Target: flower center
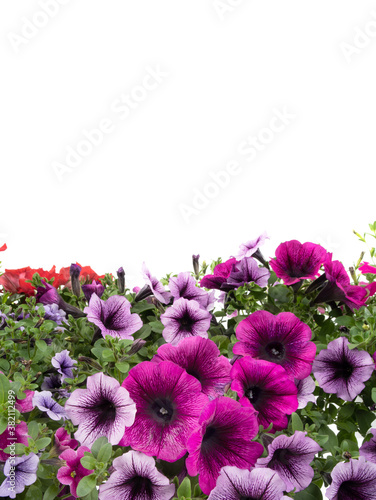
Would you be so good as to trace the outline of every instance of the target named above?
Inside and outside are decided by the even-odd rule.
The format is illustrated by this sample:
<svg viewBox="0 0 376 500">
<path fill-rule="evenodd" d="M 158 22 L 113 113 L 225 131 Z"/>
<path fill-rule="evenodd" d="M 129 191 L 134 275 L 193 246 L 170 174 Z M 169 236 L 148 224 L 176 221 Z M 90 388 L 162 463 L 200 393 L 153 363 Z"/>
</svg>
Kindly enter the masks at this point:
<svg viewBox="0 0 376 500">
<path fill-rule="evenodd" d="M 171 421 L 172 417 L 173 417 L 174 411 L 173 407 L 170 401 L 163 399 L 157 399 L 152 405 L 152 409 L 154 416 L 156 416 L 158 421 L 167 422 Z"/>
<path fill-rule="evenodd" d="M 351 376 L 354 370 L 354 367 L 346 360 L 342 361 L 344 362 L 338 363 L 337 362 L 335 369 L 337 379 L 338 378 L 348 380 Z"/>
<path fill-rule="evenodd" d="M 270 463 L 271 466 L 273 462 L 278 464 L 287 465 L 289 462 L 289 458 L 291 458 L 291 454 L 289 450 L 285 449 L 281 448 L 283 449 L 278 449 L 274 452 L 273 457 Z"/>
<path fill-rule="evenodd" d="M 106 399 L 103 399 L 94 406 L 95 410 L 97 414 L 97 425 L 106 423 L 107 421 L 114 422 L 116 417 L 116 411 L 117 413 L 116 407 L 113 402 Z"/>
<path fill-rule="evenodd" d="M 194 321 L 189 314 L 190 313 L 186 313 L 179 319 L 179 323 L 183 329 L 183 330 L 191 332 L 191 328 L 195 322 Z"/>
<path fill-rule="evenodd" d="M 273 361 L 281 361 L 284 359 L 285 353 L 285 349 L 282 343 L 278 342 L 271 342 L 265 347 L 265 351 L 269 358 Z"/>
<path fill-rule="evenodd" d="M 155 494 L 152 481 L 149 478 L 140 476 L 134 476 L 125 481 L 124 486 L 131 487 L 130 495 L 129 498 L 134 499 L 140 498 L 140 494 L 144 498 L 152 498 Z"/>
<path fill-rule="evenodd" d="M 256 406 L 255 405 L 259 400 L 261 393 L 262 392 L 260 388 L 256 386 L 252 386 L 245 391 L 245 396 L 248 398 L 252 405 Z"/>
</svg>

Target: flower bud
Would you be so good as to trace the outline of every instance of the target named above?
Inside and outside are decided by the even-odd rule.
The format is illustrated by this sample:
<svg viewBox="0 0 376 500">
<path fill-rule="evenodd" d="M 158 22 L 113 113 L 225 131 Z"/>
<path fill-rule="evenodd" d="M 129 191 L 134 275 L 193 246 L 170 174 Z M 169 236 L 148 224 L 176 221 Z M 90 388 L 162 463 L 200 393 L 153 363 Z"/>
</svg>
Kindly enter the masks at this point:
<svg viewBox="0 0 376 500">
<path fill-rule="evenodd" d="M 70 267 L 70 273 L 72 288 L 73 293 L 78 297 L 79 297 L 81 293 L 81 289 L 79 279 L 80 273 L 82 268 L 77 264 L 72 263 Z"/>
<path fill-rule="evenodd" d="M 193 267 L 194 272 L 197 280 L 198 278 L 199 280 L 199 269 L 200 271 L 199 260 L 200 256 L 199 254 L 197 255 L 192 255 Z"/>
<path fill-rule="evenodd" d="M 124 293 L 125 289 L 125 273 L 123 267 L 120 267 L 117 271 L 118 283 L 117 281 L 119 293 Z"/>
</svg>

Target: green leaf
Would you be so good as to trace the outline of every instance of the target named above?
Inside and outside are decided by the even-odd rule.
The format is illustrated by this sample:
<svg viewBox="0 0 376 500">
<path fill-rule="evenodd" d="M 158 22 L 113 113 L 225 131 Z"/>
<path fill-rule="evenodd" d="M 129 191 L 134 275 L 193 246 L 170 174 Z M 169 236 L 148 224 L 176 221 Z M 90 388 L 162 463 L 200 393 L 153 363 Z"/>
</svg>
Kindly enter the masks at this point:
<svg viewBox="0 0 376 500">
<path fill-rule="evenodd" d="M 60 489 L 58 485 L 54 484 L 53 484 L 49 486 L 45 492 L 43 498 L 43 500 L 54 500 L 56 499 Z"/>
<path fill-rule="evenodd" d="M 313 483 L 311 483 L 309 487 L 304 490 L 300 492 L 294 494 L 294 498 L 298 500 L 322 500 L 322 495 L 321 491 L 319 487 Z"/>
<path fill-rule="evenodd" d="M 10 389 L 10 383 L 6 376 L 2 374 L 0 374 L 0 404 L 6 403 L 8 400 L 8 392 Z M 12 397 L 16 395 L 12 393 Z M 14 401 L 13 398 L 12 401 Z"/>
<path fill-rule="evenodd" d="M 303 431 L 304 427 L 303 428 L 303 424 L 298 414 L 297 413 L 293 413 L 292 416 L 292 429 L 294 432 L 297 431 Z"/>
<path fill-rule="evenodd" d="M 187 477 L 186 477 L 178 488 L 177 493 L 179 499 L 183 497 L 187 498 L 188 500 L 191 496 L 191 486 L 190 479 Z"/>
<path fill-rule="evenodd" d="M 34 420 L 32 420 L 32 421 L 28 423 L 28 433 L 33 440 L 36 440 L 38 436 L 39 432 L 39 427 L 38 423 Z"/>
<path fill-rule="evenodd" d="M 148 324 L 146 324 L 139 330 L 134 335 L 135 340 L 138 339 L 145 339 L 151 335 L 152 329 L 150 325 Z"/>
<path fill-rule="evenodd" d="M 87 469 L 90 470 L 91 470 L 95 469 L 97 461 L 96 460 L 91 453 L 87 452 L 85 452 L 84 457 L 82 457 L 80 461 L 82 466 Z"/>
<path fill-rule="evenodd" d="M 108 442 L 107 438 L 105 437 L 99 437 L 94 443 L 91 448 L 91 452 L 95 458 L 97 458 L 101 448 L 107 444 Z"/>
<path fill-rule="evenodd" d="M 376 387 L 374 387 L 373 389 L 372 387 L 372 392 L 371 396 L 374 403 L 375 402 L 376 404 Z"/>
<path fill-rule="evenodd" d="M 51 438 L 47 437 L 39 439 L 35 442 L 35 445 L 39 451 L 40 450 L 46 448 L 50 443 L 51 442 Z"/>
<path fill-rule="evenodd" d="M 48 347 L 46 343 L 42 340 L 37 340 L 36 343 L 37 348 L 42 352 L 44 352 L 46 351 Z"/>
<path fill-rule="evenodd" d="M 104 360 L 109 361 L 115 361 L 115 359 L 113 351 L 111 349 L 107 348 L 108 349 L 103 349 L 102 353 L 101 353 Z"/>
<path fill-rule="evenodd" d="M 347 316 L 340 316 L 335 319 L 337 325 L 342 326 L 350 327 L 355 326 L 355 321 L 353 317 Z"/>
<path fill-rule="evenodd" d="M 335 455 L 336 453 L 335 447 L 338 446 L 338 442 L 336 434 L 326 425 L 322 425 L 319 430 L 319 433 L 324 435 L 328 435 L 329 438 L 327 442 L 323 445 L 324 449 L 330 451 L 332 455 Z"/>
<path fill-rule="evenodd" d="M 116 368 L 122 373 L 127 373 L 130 365 L 126 362 L 118 362 L 116 363 L 115 364 Z"/>
<path fill-rule="evenodd" d="M 89 494 L 95 488 L 96 484 L 96 476 L 95 474 L 91 474 L 82 478 L 78 485 L 77 489 L 77 493 L 78 497 L 83 497 Z"/>
<path fill-rule="evenodd" d="M 26 499 L 24 500 L 42 500 L 42 493 L 41 489 L 34 485 L 31 485 L 27 490 L 24 498 Z"/>
<path fill-rule="evenodd" d="M 373 412 L 372 412 L 365 410 L 356 410 L 355 414 L 356 416 L 357 421 L 359 425 L 360 432 L 364 437 L 370 428 L 372 423 L 375 418 Z"/>
<path fill-rule="evenodd" d="M 112 453 L 112 445 L 109 443 L 105 444 L 107 445 L 102 446 L 98 454 L 97 459 L 98 462 L 108 462 L 111 457 Z"/>
<path fill-rule="evenodd" d="M 161 321 L 153 321 L 149 323 L 149 324 L 154 332 L 157 333 L 162 333 L 165 327 L 164 326 Z"/>
</svg>

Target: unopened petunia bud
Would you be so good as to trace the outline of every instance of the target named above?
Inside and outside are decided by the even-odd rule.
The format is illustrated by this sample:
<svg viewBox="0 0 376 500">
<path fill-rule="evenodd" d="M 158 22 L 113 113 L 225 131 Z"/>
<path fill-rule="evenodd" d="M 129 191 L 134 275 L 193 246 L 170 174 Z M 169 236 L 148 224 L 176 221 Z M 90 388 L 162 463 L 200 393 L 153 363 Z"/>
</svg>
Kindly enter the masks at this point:
<svg viewBox="0 0 376 500">
<path fill-rule="evenodd" d="M 124 293 L 125 289 L 125 273 L 123 267 L 120 267 L 117 271 L 118 283 L 117 281 L 119 292 L 120 293 Z"/>
<path fill-rule="evenodd" d="M 94 293 L 95 293 L 100 299 L 104 292 L 104 287 L 101 283 L 97 283 L 94 279 L 91 284 L 82 285 L 81 288 L 84 294 L 87 301 L 89 302 L 91 297 Z"/>
<path fill-rule="evenodd" d="M 200 256 L 199 254 L 197 255 L 192 255 L 193 267 L 196 278 L 197 279 L 199 279 L 199 268 L 200 270 L 199 261 Z"/>
<path fill-rule="evenodd" d="M 73 293 L 78 297 L 79 297 L 81 293 L 81 289 L 80 285 L 79 280 L 80 273 L 82 268 L 77 264 L 72 263 L 70 267 L 70 274 L 72 286 Z"/>
</svg>

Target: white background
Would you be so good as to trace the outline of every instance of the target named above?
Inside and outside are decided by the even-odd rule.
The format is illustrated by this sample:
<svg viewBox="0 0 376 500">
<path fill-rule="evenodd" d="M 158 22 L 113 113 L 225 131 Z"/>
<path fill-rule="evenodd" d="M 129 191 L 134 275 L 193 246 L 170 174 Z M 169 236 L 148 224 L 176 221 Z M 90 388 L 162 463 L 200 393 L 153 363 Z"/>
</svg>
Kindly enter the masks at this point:
<svg viewBox="0 0 376 500">
<path fill-rule="evenodd" d="M 278 243 L 291 239 L 321 243 L 348 267 L 363 249 L 351 229 L 364 232 L 375 218 L 376 46 L 376 2 L 345 0 L 268 0 L 179 0 L 65 0 L 55 5 L 54 15 L 40 14 L 45 0 L 2 0 L 0 4 L 0 53 L 1 61 L 0 98 L 1 144 L 0 153 L 1 177 L 0 245 L 6 241 L 9 250 L 1 255 L 3 268 L 67 266 L 76 261 L 93 267 L 98 273 L 113 272 L 122 265 L 131 282 L 140 282 L 141 263 L 144 259 L 154 275 L 190 270 L 193 252 L 208 260 L 235 255 L 240 243 L 255 238 L 265 229 L 271 238 L 262 251 L 271 258 Z M 75 148 L 84 138 L 83 131 L 97 128 L 103 119 L 111 120 L 112 132 L 76 167 L 57 178 L 53 162 L 65 163 L 68 147 Z M 242 142 L 268 126 L 277 109 L 295 116 L 251 162 L 238 151 Z M 222 172 L 231 161 L 237 162 L 239 174 L 230 176 L 226 187 L 208 189 L 212 173 Z M 162 82 L 143 96 L 141 86 L 149 67 L 167 73 Z M 142 98 L 123 120 L 114 102 L 132 93 Z M 215 194 L 198 208 L 193 205 L 194 195 L 207 189 Z M 182 213 L 182 203 L 196 210 L 187 222 Z"/>
</svg>

